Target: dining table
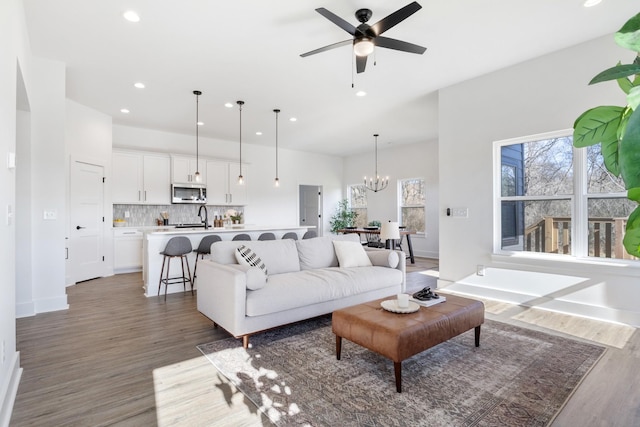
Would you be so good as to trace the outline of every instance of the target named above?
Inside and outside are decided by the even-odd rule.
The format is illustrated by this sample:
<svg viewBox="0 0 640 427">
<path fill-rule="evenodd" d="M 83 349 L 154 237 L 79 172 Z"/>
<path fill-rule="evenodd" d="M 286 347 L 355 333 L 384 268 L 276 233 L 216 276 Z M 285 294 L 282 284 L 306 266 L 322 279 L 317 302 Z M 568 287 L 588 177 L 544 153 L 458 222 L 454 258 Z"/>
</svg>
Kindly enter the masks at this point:
<svg viewBox="0 0 640 427">
<path fill-rule="evenodd" d="M 380 234 L 380 228 L 368 228 L 346 227 L 348 228 L 339 229 L 338 232 L 343 234 L 354 233 L 360 236 L 363 234 Z M 400 237 L 406 236 L 407 245 L 409 252 L 409 257 L 411 264 L 415 264 L 415 260 L 412 246 L 411 237 L 412 234 L 416 234 L 416 231 L 400 228 Z M 386 247 L 391 248 L 388 239 L 387 241 Z"/>
</svg>

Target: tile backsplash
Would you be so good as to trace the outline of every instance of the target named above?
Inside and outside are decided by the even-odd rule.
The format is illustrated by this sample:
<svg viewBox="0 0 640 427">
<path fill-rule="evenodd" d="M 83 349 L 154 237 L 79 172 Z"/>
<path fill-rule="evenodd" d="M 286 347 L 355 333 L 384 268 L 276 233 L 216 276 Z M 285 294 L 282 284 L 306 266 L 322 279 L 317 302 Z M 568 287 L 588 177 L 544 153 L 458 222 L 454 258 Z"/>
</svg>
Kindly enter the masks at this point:
<svg viewBox="0 0 640 427">
<path fill-rule="evenodd" d="M 157 219 L 161 217 L 161 212 L 168 212 L 169 224 L 190 223 L 200 223 L 201 221 L 197 214 L 201 205 L 195 204 L 147 205 L 113 204 L 113 219 L 124 219 L 127 226 L 153 226 L 157 225 Z M 243 213 L 243 207 L 239 206 L 207 206 L 208 216 L 210 224 L 216 215 L 219 216 L 224 215 L 228 210 L 233 209 L 239 212 Z M 129 216 L 124 215 L 127 211 Z"/>
</svg>

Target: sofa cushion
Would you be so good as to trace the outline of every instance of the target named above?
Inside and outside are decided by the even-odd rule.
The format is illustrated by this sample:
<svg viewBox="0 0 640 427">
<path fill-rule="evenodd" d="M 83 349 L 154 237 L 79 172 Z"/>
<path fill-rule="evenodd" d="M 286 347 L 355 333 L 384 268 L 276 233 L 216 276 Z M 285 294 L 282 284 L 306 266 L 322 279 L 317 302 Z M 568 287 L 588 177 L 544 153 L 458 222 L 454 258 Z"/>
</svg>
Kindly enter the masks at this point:
<svg viewBox="0 0 640 427">
<path fill-rule="evenodd" d="M 300 271 L 300 263 L 298 258 L 298 254 L 295 241 L 291 239 L 279 239 L 281 240 L 258 241 L 248 241 L 242 242 L 248 247 L 260 255 L 263 261 L 268 267 L 270 275 L 277 274 Z"/>
<path fill-rule="evenodd" d="M 228 265 L 229 264 L 237 264 L 236 256 L 235 255 L 237 247 L 245 244 L 245 241 L 220 241 L 212 243 L 210 251 L 210 259 L 216 263 Z"/>
<path fill-rule="evenodd" d="M 391 287 L 389 294 L 394 295 L 400 291 L 404 276 L 401 270 L 382 267 L 370 267 L 340 268 L 335 267 L 331 268 L 311 270 L 305 270 L 295 273 L 289 273 L 270 276 L 266 286 L 258 290 L 252 291 L 247 291 L 246 308 L 246 316 L 257 316 L 284 311 L 335 300 Z"/>
<path fill-rule="evenodd" d="M 359 242 L 359 238 L 357 234 L 348 234 L 344 235 L 334 235 L 300 240 L 296 242 L 301 270 L 334 267 L 338 267 L 339 265 L 333 244 L 333 240 Z"/>
<path fill-rule="evenodd" d="M 235 254 L 238 264 L 259 268 L 263 272 L 265 276 L 268 275 L 268 270 L 265 264 L 258 254 L 253 250 L 249 248 L 244 245 L 240 245 L 242 246 L 237 247 Z"/>
<path fill-rule="evenodd" d="M 372 264 L 363 247 L 359 242 L 334 240 L 333 243 L 338 261 L 341 268 L 362 267 L 371 266 Z"/>
<path fill-rule="evenodd" d="M 373 266 L 380 266 L 392 268 L 396 268 L 399 262 L 400 258 L 397 252 L 389 250 L 370 250 L 366 252 Z"/>
</svg>

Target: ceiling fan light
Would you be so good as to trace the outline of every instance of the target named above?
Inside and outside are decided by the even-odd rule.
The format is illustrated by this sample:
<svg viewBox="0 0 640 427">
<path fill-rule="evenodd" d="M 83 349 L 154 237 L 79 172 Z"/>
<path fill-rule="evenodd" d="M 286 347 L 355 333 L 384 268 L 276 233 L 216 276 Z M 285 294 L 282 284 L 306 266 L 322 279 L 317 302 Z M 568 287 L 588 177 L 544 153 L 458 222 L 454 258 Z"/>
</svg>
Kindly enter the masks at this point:
<svg viewBox="0 0 640 427">
<path fill-rule="evenodd" d="M 354 42 L 354 53 L 358 56 L 367 56 L 373 52 L 375 44 L 368 38 L 363 38 Z"/>
</svg>

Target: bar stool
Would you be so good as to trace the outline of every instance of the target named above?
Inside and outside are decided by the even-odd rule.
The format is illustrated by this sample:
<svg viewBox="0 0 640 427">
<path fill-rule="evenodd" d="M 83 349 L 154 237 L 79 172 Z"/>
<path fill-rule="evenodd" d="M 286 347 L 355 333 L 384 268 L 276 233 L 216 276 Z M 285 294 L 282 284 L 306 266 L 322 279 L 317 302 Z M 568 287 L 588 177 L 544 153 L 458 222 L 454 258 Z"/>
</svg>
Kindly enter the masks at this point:
<svg viewBox="0 0 640 427">
<path fill-rule="evenodd" d="M 306 239 L 313 238 L 317 237 L 317 232 L 314 230 L 309 230 L 305 232 L 302 238 L 302 239 Z"/>
<path fill-rule="evenodd" d="M 262 233 L 258 238 L 259 241 L 270 240 L 275 240 L 275 236 L 274 233 L 268 232 L 264 232 L 266 233 Z"/>
<path fill-rule="evenodd" d="M 208 235 L 201 239 L 197 249 L 193 250 L 196 254 L 194 269 L 193 277 L 193 281 L 195 281 L 196 277 L 197 266 L 198 262 L 199 256 L 204 260 L 204 255 L 210 254 L 211 245 L 215 242 L 223 240 L 217 235 Z"/>
<path fill-rule="evenodd" d="M 251 239 L 251 237 L 247 234 L 243 233 L 237 235 L 232 238 L 232 241 L 250 241 Z"/>
<path fill-rule="evenodd" d="M 298 240 L 298 236 L 297 233 L 293 232 L 286 232 L 282 237 L 282 239 L 289 239 Z"/>
<path fill-rule="evenodd" d="M 164 251 L 160 252 L 163 257 L 163 261 L 160 276 L 158 291 L 159 296 L 162 283 L 165 283 L 165 295 L 164 299 L 166 300 L 168 285 L 182 282 L 184 290 L 186 291 L 186 284 L 188 281 L 191 285 L 191 291 L 193 296 L 193 281 L 192 281 L 187 258 L 187 254 L 192 251 L 192 246 L 190 240 L 184 236 L 177 236 L 172 238 L 168 241 Z M 182 276 L 169 277 L 169 270 L 171 258 L 181 258 Z M 165 279 L 162 277 L 164 270 L 165 262 L 167 266 Z M 184 266 L 185 262 L 187 267 L 187 275 L 185 276 Z M 166 262 L 168 258 L 170 262 Z"/>
</svg>

